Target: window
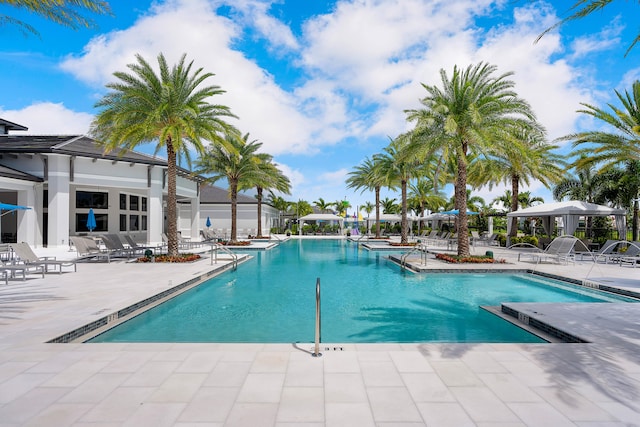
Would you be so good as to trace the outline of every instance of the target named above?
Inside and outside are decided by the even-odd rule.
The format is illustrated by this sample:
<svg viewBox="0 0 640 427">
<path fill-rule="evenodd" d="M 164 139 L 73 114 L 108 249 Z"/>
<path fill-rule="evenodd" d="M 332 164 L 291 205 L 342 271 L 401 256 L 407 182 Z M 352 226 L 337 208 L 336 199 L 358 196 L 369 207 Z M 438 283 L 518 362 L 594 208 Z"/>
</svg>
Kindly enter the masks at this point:
<svg viewBox="0 0 640 427">
<path fill-rule="evenodd" d="M 129 218 L 129 231 L 138 231 L 139 229 L 139 216 L 137 215 L 130 215 Z"/>
<path fill-rule="evenodd" d="M 120 231 L 127 231 L 127 215 L 123 214 L 120 214 L 119 218 L 120 226 Z"/>
<path fill-rule="evenodd" d="M 108 232 L 108 215 L 104 214 L 96 213 L 95 215 L 96 223 L 96 227 L 93 232 Z M 88 213 L 76 213 L 76 219 L 75 232 L 87 232 L 89 231 L 86 225 L 87 221 Z"/>
<path fill-rule="evenodd" d="M 148 211 L 147 210 L 147 199 L 146 197 L 142 197 L 141 200 L 141 210 L 144 212 Z"/>
<path fill-rule="evenodd" d="M 76 194 L 76 208 L 84 208 L 107 209 L 108 207 L 108 193 L 104 192 L 99 192 L 77 191 Z"/>
<path fill-rule="evenodd" d="M 139 196 L 130 195 L 129 200 L 129 210 L 134 211 L 138 211 L 139 209 Z"/>
<path fill-rule="evenodd" d="M 142 231 L 146 231 L 147 229 L 147 217 L 148 216 L 145 215 L 141 216 L 141 229 Z"/>
<path fill-rule="evenodd" d="M 127 208 L 126 199 L 127 201 L 127 195 L 125 194 L 121 194 L 119 195 L 120 203 L 120 210 L 126 210 Z"/>
</svg>

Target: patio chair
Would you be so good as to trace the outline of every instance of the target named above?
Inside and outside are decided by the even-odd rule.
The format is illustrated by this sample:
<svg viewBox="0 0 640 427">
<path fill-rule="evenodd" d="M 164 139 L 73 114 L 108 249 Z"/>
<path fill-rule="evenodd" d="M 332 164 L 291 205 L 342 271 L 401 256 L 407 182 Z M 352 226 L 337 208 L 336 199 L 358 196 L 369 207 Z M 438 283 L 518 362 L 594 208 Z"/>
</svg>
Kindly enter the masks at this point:
<svg viewBox="0 0 640 427">
<path fill-rule="evenodd" d="M 30 267 L 37 266 L 42 266 L 45 272 L 49 272 L 49 267 L 52 267 L 55 272 L 57 267 L 57 270 L 60 275 L 63 267 L 73 267 L 75 272 L 77 270 L 77 266 L 75 260 L 58 260 L 54 257 L 38 257 L 33 251 L 29 244 L 25 242 L 15 243 L 10 244 L 11 249 L 13 250 L 20 263 Z"/>
<path fill-rule="evenodd" d="M 577 240 L 571 236 L 559 236 L 551 242 L 547 248 L 540 253 L 532 254 L 532 259 L 537 262 L 552 261 L 568 263 L 570 261 L 574 262 L 575 260 L 573 249 Z"/>
<path fill-rule="evenodd" d="M 640 260 L 640 241 L 633 241 L 627 246 L 627 250 L 623 253 L 620 254 L 617 260 L 620 266 L 626 265 L 630 265 L 634 267 L 637 267 Z"/>
<path fill-rule="evenodd" d="M 3 262 L 5 261 L 0 260 L 0 273 L 5 281 L 5 284 L 8 285 L 9 278 L 13 278 L 16 277 L 18 272 L 22 273 L 22 280 L 25 281 L 27 273 L 38 273 L 42 274 L 42 278 L 44 278 L 44 266 L 38 265 L 31 266 L 15 264 L 10 264 Z"/>
<path fill-rule="evenodd" d="M 209 229 L 204 229 L 200 231 L 202 236 L 202 241 L 205 242 L 217 241 L 218 237 L 216 233 L 213 230 Z"/>
<path fill-rule="evenodd" d="M 102 241 L 106 248 L 111 252 L 111 256 L 120 256 L 129 258 L 133 257 L 134 253 L 134 249 L 125 247 L 118 235 L 114 234 L 106 234 L 101 236 Z"/>
<path fill-rule="evenodd" d="M 77 260 L 86 259 L 94 259 L 98 260 L 102 258 L 106 259 L 109 264 L 110 260 L 110 251 L 105 251 L 100 248 L 92 238 L 77 236 L 70 236 L 70 239 L 74 246 L 76 250 L 77 254 Z"/>
<path fill-rule="evenodd" d="M 127 234 L 121 235 L 125 240 L 125 242 L 133 252 L 135 254 L 145 255 L 144 254 L 146 250 L 154 250 L 159 251 L 163 248 L 161 246 L 141 245 L 136 242 L 131 235 Z"/>
</svg>

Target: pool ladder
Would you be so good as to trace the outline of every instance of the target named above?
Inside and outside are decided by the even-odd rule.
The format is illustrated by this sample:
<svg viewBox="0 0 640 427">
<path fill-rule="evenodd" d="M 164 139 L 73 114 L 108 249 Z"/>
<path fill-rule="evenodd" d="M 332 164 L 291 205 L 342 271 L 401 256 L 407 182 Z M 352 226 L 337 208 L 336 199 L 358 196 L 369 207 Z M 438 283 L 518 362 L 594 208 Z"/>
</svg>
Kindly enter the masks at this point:
<svg viewBox="0 0 640 427">
<path fill-rule="evenodd" d="M 238 260 L 238 256 L 230 250 L 223 245 L 218 243 L 213 243 L 212 241 L 211 246 L 212 246 L 211 251 L 211 265 L 215 264 L 214 263 L 214 252 L 215 254 L 215 263 L 217 263 L 217 256 L 218 250 L 221 250 L 232 257 L 232 264 L 233 270 L 237 269 Z"/>
<path fill-rule="evenodd" d="M 321 328 L 321 313 L 320 304 L 321 296 L 320 283 L 320 279 L 318 276 L 316 283 L 316 305 L 315 328 L 315 342 L 314 351 L 312 354 L 313 357 L 319 357 L 323 355 L 320 352 Z"/>
<path fill-rule="evenodd" d="M 427 245 L 423 243 L 419 243 L 413 248 L 409 251 L 405 253 L 401 256 L 400 264 L 401 268 L 406 269 L 408 268 L 406 261 L 409 256 L 415 252 L 420 251 L 421 255 L 421 264 L 426 266 L 427 262 L 427 255 L 428 257 Z"/>
</svg>

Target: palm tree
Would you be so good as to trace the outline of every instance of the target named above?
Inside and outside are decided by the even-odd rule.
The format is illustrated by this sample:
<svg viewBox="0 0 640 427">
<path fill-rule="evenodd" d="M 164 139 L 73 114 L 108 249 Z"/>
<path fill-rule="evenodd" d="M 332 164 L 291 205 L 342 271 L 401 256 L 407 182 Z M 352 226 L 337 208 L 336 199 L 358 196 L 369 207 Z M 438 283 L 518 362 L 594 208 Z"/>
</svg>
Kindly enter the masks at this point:
<svg viewBox="0 0 640 427">
<path fill-rule="evenodd" d="M 321 196 L 318 200 L 313 202 L 314 206 L 315 206 L 319 209 L 321 213 L 326 213 L 333 204 L 325 201 Z"/>
<path fill-rule="evenodd" d="M 248 182 L 242 187 L 248 186 L 247 188 L 256 187 L 256 198 L 258 202 L 257 207 L 257 237 L 262 237 L 262 209 L 263 193 L 265 189 L 269 190 L 273 189 L 285 194 L 290 194 L 290 181 L 277 166 L 273 163 L 273 159 L 271 155 L 264 153 L 255 154 L 259 161 L 257 162 L 258 172 L 253 182 Z"/>
<path fill-rule="evenodd" d="M 282 220 L 282 215 L 290 209 L 291 203 L 287 201 L 281 196 L 276 196 L 271 190 L 267 198 L 267 203 L 279 211 L 279 223 L 278 227 L 281 232 L 283 227 Z"/>
<path fill-rule="evenodd" d="M 346 200 L 338 200 L 328 205 L 334 206 L 336 209 L 336 214 L 340 216 L 346 216 L 346 215 L 348 208 L 352 207 L 350 203 Z"/>
<path fill-rule="evenodd" d="M 597 11 L 600 11 L 610 4 L 614 0 L 576 0 L 570 9 L 575 11 L 574 13 L 548 28 L 541 34 L 537 37 L 536 42 L 538 42 L 542 37 L 565 23 L 581 19 L 586 17 Z M 625 53 L 625 58 L 631 50 L 640 40 L 640 31 Z"/>
<path fill-rule="evenodd" d="M 420 176 L 414 181 L 409 183 L 409 187 L 408 200 L 414 205 L 417 216 L 423 217 L 426 210 L 435 211 L 446 204 L 446 200 L 442 194 L 435 192 L 433 181 L 429 178 Z M 421 228 L 422 224 L 418 227 Z"/>
<path fill-rule="evenodd" d="M 353 171 L 349 172 L 349 176 L 346 181 L 347 188 L 351 188 L 374 191 L 375 199 L 376 221 L 376 229 L 375 238 L 381 238 L 380 227 L 380 190 L 386 183 L 385 178 L 380 168 L 380 162 L 373 158 L 367 158 L 361 164 L 355 167 Z"/>
<path fill-rule="evenodd" d="M 519 190 L 522 183 L 529 185 L 532 178 L 536 179 L 548 188 L 554 183 L 559 181 L 564 174 L 564 168 L 565 164 L 561 156 L 552 152 L 559 147 L 545 143 L 543 129 L 532 122 L 531 126 L 521 129 L 516 129 L 513 133 L 505 135 L 510 143 L 500 152 L 490 153 L 485 157 L 477 158 L 469 172 L 469 181 L 476 186 L 488 185 L 491 190 L 494 184 L 502 182 L 511 184 L 511 212 L 517 211 L 520 205 L 520 194 Z M 513 217 L 509 236 L 514 237 L 517 233 L 517 218 Z"/>
<path fill-rule="evenodd" d="M 575 154 L 584 155 L 575 162 L 578 167 L 588 164 L 601 164 L 608 166 L 625 163 L 630 160 L 640 160 L 640 79 L 632 85 L 632 93 L 625 91 L 624 95 L 615 90 L 615 92 L 623 108 L 608 103 L 611 113 L 597 107 L 582 103 L 585 109 L 577 111 L 595 119 L 611 131 L 587 131 L 564 136 L 559 140 L 572 140 L 574 148 L 588 143 L 588 147 L 578 150 Z"/>
<path fill-rule="evenodd" d="M 387 197 L 380 201 L 382 202 L 381 203 L 382 209 L 384 214 L 396 214 L 400 212 L 401 208 L 399 204 L 397 204 L 397 202 L 395 198 L 391 198 Z"/>
<path fill-rule="evenodd" d="M 496 66 L 480 63 L 463 71 L 456 66 L 450 79 L 445 71 L 441 70 L 442 88 L 422 84 L 428 95 L 420 101 L 424 108 L 407 111 L 407 120 L 417 123 L 409 135 L 413 153 L 424 159 L 438 152 L 443 158 L 455 162 L 457 168 L 454 186 L 455 190 L 456 206 L 459 211 L 458 256 L 469 256 L 468 219 L 466 213 L 467 170 L 470 157 L 486 151 L 501 152 L 507 143 L 506 136 L 508 130 L 522 127 L 536 120 L 528 103 L 518 97 L 513 89 L 514 83 L 507 79 L 512 73 L 495 76 Z"/>
<path fill-rule="evenodd" d="M 251 187 L 262 178 L 261 159 L 256 153 L 263 144 L 256 141 L 249 141 L 249 133 L 241 137 L 236 133 L 228 133 L 224 145 L 218 144 L 209 146 L 201 157 L 196 163 L 196 174 L 209 175 L 205 180 L 210 183 L 214 183 L 223 177 L 227 180 L 229 187 L 229 196 L 231 203 L 231 225 L 230 244 L 237 243 L 237 196 L 240 189 Z"/>
<path fill-rule="evenodd" d="M 112 14 L 108 2 L 97 0 L 57 0 L 53 1 L 33 0 L 0 0 L 0 4 L 21 8 L 26 10 L 41 17 L 70 28 L 75 29 L 82 27 L 90 28 L 96 26 L 93 21 L 84 17 L 78 9 L 83 9 L 89 12 L 101 15 Z M 0 15 L 0 27 L 10 24 L 19 26 L 24 33 L 30 33 L 35 35 L 39 35 L 38 31 L 32 26 L 18 19 L 5 15 Z"/>
<path fill-rule="evenodd" d="M 105 85 L 111 90 L 96 105 L 100 110 L 91 124 L 90 134 L 108 151 L 117 149 L 130 150 L 144 143 L 156 141 L 156 152 L 165 147 L 167 154 L 167 191 L 168 253 L 171 257 L 178 254 L 176 182 L 178 156 L 184 155 L 189 162 L 189 147 L 193 147 L 199 154 L 204 151 L 202 139 L 208 140 L 215 146 L 224 143 L 223 132 L 232 132 L 232 127 L 224 121 L 222 117 L 235 117 L 226 106 L 209 104 L 207 99 L 225 92 L 217 86 L 201 86 L 212 74 L 203 72 L 202 67 L 192 72 L 193 61 L 185 65 L 185 55 L 170 69 L 162 53 L 157 56 L 159 67 L 159 76 L 140 55 L 136 55 L 137 63 L 127 65 L 132 73 L 118 72 L 113 74 L 119 81 Z"/>
</svg>

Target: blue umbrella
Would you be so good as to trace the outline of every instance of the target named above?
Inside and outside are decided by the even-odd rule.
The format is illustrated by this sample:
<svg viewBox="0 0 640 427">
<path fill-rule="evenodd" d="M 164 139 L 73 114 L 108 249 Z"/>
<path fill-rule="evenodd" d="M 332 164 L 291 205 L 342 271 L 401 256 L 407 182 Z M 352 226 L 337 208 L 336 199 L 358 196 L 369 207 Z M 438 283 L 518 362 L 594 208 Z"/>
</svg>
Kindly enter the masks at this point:
<svg viewBox="0 0 640 427">
<path fill-rule="evenodd" d="M 459 215 L 459 211 L 458 209 L 454 209 L 454 210 L 439 212 L 440 214 L 449 215 Z M 478 215 L 478 212 L 474 212 L 467 210 L 466 213 L 468 215 Z"/>
<path fill-rule="evenodd" d="M 209 215 L 206 220 L 206 224 L 205 224 L 208 229 L 211 225 L 211 221 Z"/>
<path fill-rule="evenodd" d="M 16 210 L 23 210 L 32 209 L 29 207 L 16 205 L 3 203 L 0 202 L 0 210 L 5 211 L 9 211 L 4 213 L 7 213 L 12 212 Z"/>
<path fill-rule="evenodd" d="M 93 209 L 89 209 L 86 225 L 87 229 L 91 232 L 97 227 L 95 216 Z"/>
</svg>

